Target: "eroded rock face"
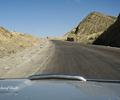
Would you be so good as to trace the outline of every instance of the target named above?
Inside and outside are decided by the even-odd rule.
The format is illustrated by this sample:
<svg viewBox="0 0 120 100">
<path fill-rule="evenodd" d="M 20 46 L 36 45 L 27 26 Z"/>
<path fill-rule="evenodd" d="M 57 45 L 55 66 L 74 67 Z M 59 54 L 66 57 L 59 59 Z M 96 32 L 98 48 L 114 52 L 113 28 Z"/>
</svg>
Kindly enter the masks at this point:
<svg viewBox="0 0 120 100">
<path fill-rule="evenodd" d="M 78 35 L 83 34 L 89 34 L 96 33 L 102 31 L 103 31 L 107 28 L 112 24 L 113 24 L 115 20 L 111 17 L 97 12 L 94 12 L 90 14 L 79 24 L 78 29 L 77 35 L 78 33 Z"/>
<path fill-rule="evenodd" d="M 116 47 L 120 47 L 120 15 L 119 15 L 115 23 L 113 24 L 104 32 L 95 40 L 93 44 L 99 45 L 103 45 Z"/>
<path fill-rule="evenodd" d="M 104 14 L 97 12 L 93 12 L 91 13 L 85 18 L 84 18 L 76 28 L 75 27 L 73 32 L 73 30 L 70 32 L 68 32 L 68 37 L 74 36 L 74 38 L 78 38 L 77 39 L 78 42 L 83 42 L 84 44 L 84 42 L 88 43 L 89 41 L 89 37 L 93 38 L 93 39 L 92 41 L 100 35 L 98 34 L 97 33 L 101 33 L 106 30 L 106 29 L 116 21 L 116 17 L 104 15 Z M 74 35 L 76 35 L 76 37 L 75 37 Z M 96 35 L 95 34 L 96 32 Z M 93 34 L 95 35 L 92 35 Z"/>
<path fill-rule="evenodd" d="M 120 13 L 117 20 L 119 20 L 120 22 Z"/>
</svg>

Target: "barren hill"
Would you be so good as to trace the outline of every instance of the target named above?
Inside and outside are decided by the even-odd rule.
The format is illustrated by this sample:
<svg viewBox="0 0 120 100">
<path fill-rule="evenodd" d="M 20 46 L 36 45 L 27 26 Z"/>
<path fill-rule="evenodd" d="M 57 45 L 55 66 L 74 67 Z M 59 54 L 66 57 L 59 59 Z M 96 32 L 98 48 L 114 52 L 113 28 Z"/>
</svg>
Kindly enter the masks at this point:
<svg viewBox="0 0 120 100">
<path fill-rule="evenodd" d="M 9 56 L 11 54 L 15 53 L 24 49 L 28 47 L 30 47 L 36 44 L 36 42 L 37 44 L 39 40 L 38 39 L 33 37 L 30 35 L 19 33 L 15 32 L 11 32 L 6 29 L 2 27 L 0 27 L 0 57 Z"/>
<path fill-rule="evenodd" d="M 120 47 L 120 15 L 119 15 L 115 23 L 112 25 L 104 32 L 92 43 L 94 44 L 101 45 L 112 46 L 116 47 Z"/>
<path fill-rule="evenodd" d="M 67 37 L 71 37 L 69 38 L 73 37 L 75 41 L 85 43 L 91 43 L 103 32 L 111 25 L 115 22 L 116 18 L 116 17 L 104 15 L 104 14 L 97 12 L 94 12 L 90 13 L 87 17 L 82 20 L 78 26 L 69 32 L 67 33 Z"/>
</svg>

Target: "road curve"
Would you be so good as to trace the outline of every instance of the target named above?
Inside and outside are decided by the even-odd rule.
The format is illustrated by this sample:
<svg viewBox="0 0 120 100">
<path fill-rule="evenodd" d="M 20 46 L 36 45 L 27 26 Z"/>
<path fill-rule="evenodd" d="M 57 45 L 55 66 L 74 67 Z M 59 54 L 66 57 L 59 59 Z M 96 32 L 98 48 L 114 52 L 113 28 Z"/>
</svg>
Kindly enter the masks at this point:
<svg viewBox="0 0 120 100">
<path fill-rule="evenodd" d="M 44 50 L 38 53 L 28 62 L 19 66 L 14 69 L 10 70 L 4 77 L 23 77 L 28 76 L 34 74 L 77 74 L 82 76 L 88 79 L 115 79 L 120 80 L 120 50 L 119 48 L 115 48 L 102 46 L 88 45 L 84 45 L 77 43 L 70 42 L 64 41 L 55 40 L 51 40 L 48 47 Z"/>
</svg>

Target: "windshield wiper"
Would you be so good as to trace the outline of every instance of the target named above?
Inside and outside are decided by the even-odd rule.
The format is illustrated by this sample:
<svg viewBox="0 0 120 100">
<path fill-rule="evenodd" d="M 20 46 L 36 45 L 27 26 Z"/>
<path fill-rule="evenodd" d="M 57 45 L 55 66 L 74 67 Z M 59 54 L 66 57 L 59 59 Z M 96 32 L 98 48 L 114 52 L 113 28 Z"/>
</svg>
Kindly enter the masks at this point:
<svg viewBox="0 0 120 100">
<path fill-rule="evenodd" d="M 84 77 L 72 75 L 50 75 L 52 74 L 48 75 L 50 74 L 45 75 L 47 74 L 43 75 L 39 74 L 41 75 L 33 75 L 28 78 L 31 80 L 35 80 L 48 79 L 60 79 L 73 80 L 77 80 L 86 82 L 86 79 Z"/>
<path fill-rule="evenodd" d="M 113 80 L 101 79 L 87 79 L 87 81 L 99 82 L 108 83 L 120 83 L 120 80 Z"/>
</svg>

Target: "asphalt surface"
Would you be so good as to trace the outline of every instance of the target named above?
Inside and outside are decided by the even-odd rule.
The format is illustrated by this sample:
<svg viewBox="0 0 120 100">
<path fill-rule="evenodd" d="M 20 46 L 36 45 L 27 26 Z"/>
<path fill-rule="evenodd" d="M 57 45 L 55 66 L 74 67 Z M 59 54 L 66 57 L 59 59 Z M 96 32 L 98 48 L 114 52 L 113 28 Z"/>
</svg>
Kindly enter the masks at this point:
<svg viewBox="0 0 120 100">
<path fill-rule="evenodd" d="M 62 74 L 79 75 L 87 79 L 103 79 L 116 80 L 120 80 L 120 48 L 115 48 L 102 46 L 88 45 L 84 45 L 77 43 L 70 42 L 66 41 L 52 40 L 53 41 L 49 41 L 48 46 L 41 50 L 38 46 L 38 49 L 34 48 L 33 49 L 34 52 L 30 53 L 30 55 L 28 59 L 23 63 L 20 64 L 22 65 L 17 66 L 14 68 L 5 73 L 2 77 L 8 78 L 9 77 L 15 78 L 18 77 L 27 77 L 34 74 Z M 27 54 L 31 51 L 27 51 L 26 54 Z"/>
<path fill-rule="evenodd" d="M 80 75 L 86 78 L 91 79 L 107 79 L 114 80 L 112 79 L 120 80 L 120 49 L 116 48 L 115 48 L 100 46 L 89 45 L 89 46 L 71 42 L 65 42 L 56 40 L 52 40 L 54 41 L 51 41 L 52 45 L 48 50 L 49 54 L 45 62 L 42 67 L 43 67 L 42 69 L 40 68 L 37 72 L 37 74 L 75 74 Z"/>
</svg>

